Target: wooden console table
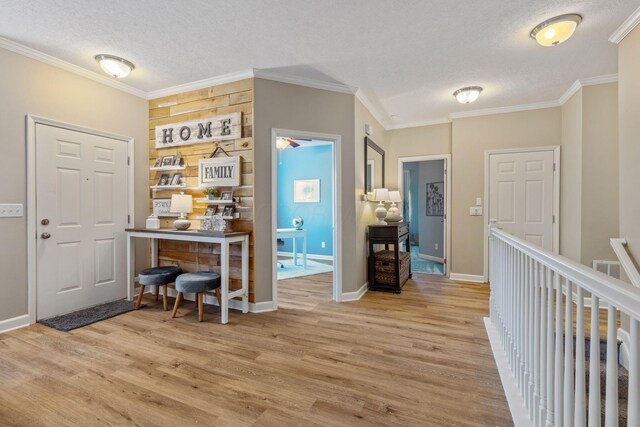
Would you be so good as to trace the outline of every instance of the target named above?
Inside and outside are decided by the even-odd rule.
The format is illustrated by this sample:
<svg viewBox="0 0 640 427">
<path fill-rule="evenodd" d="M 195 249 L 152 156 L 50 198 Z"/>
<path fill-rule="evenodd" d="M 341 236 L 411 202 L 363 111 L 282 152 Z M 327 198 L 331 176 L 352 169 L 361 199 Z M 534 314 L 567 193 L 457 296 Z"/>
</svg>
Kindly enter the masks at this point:
<svg viewBox="0 0 640 427">
<path fill-rule="evenodd" d="M 403 241 L 405 242 L 406 252 L 410 253 L 409 222 L 400 222 L 398 223 L 390 223 L 386 225 L 369 225 L 369 234 L 368 238 L 369 246 L 368 269 L 368 277 L 369 289 L 374 290 L 386 290 L 400 293 L 401 289 L 404 284 L 401 280 L 400 251 L 400 246 Z M 380 244 L 385 245 L 385 249 L 389 251 L 389 245 L 393 245 L 395 277 L 396 280 L 394 284 L 380 283 L 376 282 L 374 245 Z M 412 276 L 411 272 L 410 257 L 409 258 L 409 270 L 408 279 Z"/>
<path fill-rule="evenodd" d="M 127 236 L 128 299 L 132 300 L 134 292 L 135 246 L 135 238 L 145 238 L 151 240 L 151 267 L 158 266 L 158 240 L 174 240 L 209 243 L 220 244 L 221 248 L 220 261 L 221 287 L 221 323 L 228 324 L 228 315 L 229 301 L 236 297 L 242 297 L 242 312 L 247 314 L 249 306 L 249 233 L 245 232 L 235 232 L 220 234 L 201 232 L 193 230 L 179 231 L 171 229 L 157 229 L 131 228 L 126 230 Z M 229 247 L 230 243 L 240 243 L 242 254 L 242 288 L 233 291 L 229 289 Z"/>
</svg>

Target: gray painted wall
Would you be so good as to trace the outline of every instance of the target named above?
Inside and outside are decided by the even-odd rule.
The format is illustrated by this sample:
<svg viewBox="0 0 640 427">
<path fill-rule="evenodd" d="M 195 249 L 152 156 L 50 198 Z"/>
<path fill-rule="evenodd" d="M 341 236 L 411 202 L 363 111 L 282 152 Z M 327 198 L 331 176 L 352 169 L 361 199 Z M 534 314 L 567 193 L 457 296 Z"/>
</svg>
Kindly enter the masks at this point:
<svg viewBox="0 0 640 427">
<path fill-rule="evenodd" d="M 431 160 L 419 162 L 420 166 L 419 199 L 418 203 L 419 209 L 419 233 L 420 237 L 419 244 L 419 253 L 439 258 L 443 258 L 444 232 L 443 216 L 426 216 L 426 191 L 427 183 L 438 182 L 444 181 L 444 160 Z"/>
</svg>

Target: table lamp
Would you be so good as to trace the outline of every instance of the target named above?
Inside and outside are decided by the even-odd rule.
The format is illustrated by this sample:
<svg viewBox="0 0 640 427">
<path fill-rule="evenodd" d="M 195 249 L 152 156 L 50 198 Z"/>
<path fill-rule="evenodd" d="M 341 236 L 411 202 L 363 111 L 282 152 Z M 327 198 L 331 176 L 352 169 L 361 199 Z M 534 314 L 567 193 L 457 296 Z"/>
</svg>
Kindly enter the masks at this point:
<svg viewBox="0 0 640 427">
<path fill-rule="evenodd" d="M 402 220 L 402 216 L 395 202 L 402 202 L 401 197 L 399 191 L 389 191 L 389 199 L 392 203 L 388 211 L 387 215 L 385 219 L 386 222 L 398 222 Z"/>
<path fill-rule="evenodd" d="M 173 213 L 179 213 L 180 217 L 174 221 L 174 228 L 178 230 L 187 230 L 191 224 L 186 215 L 188 213 L 193 213 L 192 196 L 190 195 L 185 195 L 183 191 L 181 194 L 173 194 L 171 199 L 170 212 Z"/>
<path fill-rule="evenodd" d="M 379 203 L 375 210 L 375 215 L 378 220 L 377 225 L 385 225 L 387 224 L 384 220 L 387 215 L 387 211 L 384 205 L 384 202 L 388 201 L 390 198 L 388 189 L 384 188 L 380 188 L 378 189 L 374 189 L 373 196 L 373 200 L 379 202 Z"/>
</svg>

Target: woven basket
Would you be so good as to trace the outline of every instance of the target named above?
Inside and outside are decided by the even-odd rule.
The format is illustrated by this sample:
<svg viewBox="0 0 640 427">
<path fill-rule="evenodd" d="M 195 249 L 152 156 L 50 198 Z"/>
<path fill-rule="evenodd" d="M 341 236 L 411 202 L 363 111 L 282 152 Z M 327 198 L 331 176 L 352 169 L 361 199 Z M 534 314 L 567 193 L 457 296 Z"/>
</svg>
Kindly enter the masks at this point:
<svg viewBox="0 0 640 427">
<path fill-rule="evenodd" d="M 388 250 L 382 250 L 374 254 L 375 283 L 394 285 L 397 283 L 395 271 L 395 260 L 394 251 Z M 410 254 L 407 252 L 399 252 L 400 266 L 400 279 L 399 283 L 402 284 L 409 278 Z"/>
</svg>

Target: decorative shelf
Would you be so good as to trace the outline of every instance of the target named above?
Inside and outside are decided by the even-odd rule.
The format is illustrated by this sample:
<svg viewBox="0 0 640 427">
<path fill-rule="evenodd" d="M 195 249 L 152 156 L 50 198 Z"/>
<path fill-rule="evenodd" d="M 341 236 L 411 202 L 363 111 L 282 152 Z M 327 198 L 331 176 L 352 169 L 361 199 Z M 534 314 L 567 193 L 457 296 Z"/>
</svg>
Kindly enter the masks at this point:
<svg viewBox="0 0 640 427">
<path fill-rule="evenodd" d="M 199 198 L 195 200 L 197 203 L 210 204 L 231 204 L 238 203 L 234 200 L 223 200 L 219 199 L 213 200 L 206 198 Z"/>
<path fill-rule="evenodd" d="M 163 185 L 165 186 L 153 185 L 155 186 L 150 186 L 150 189 L 155 190 L 168 190 L 183 189 L 187 189 L 186 185 Z"/>
<path fill-rule="evenodd" d="M 171 166 L 151 167 L 150 170 L 153 171 L 169 171 L 182 170 L 186 169 L 187 165 L 183 165 L 179 166 L 175 165 L 177 166 Z"/>
<path fill-rule="evenodd" d="M 239 218 L 239 214 L 235 212 L 233 216 L 222 216 L 222 219 L 229 220 L 237 219 Z M 197 216 L 196 219 L 202 220 L 210 218 L 212 218 L 212 216 Z"/>
</svg>

